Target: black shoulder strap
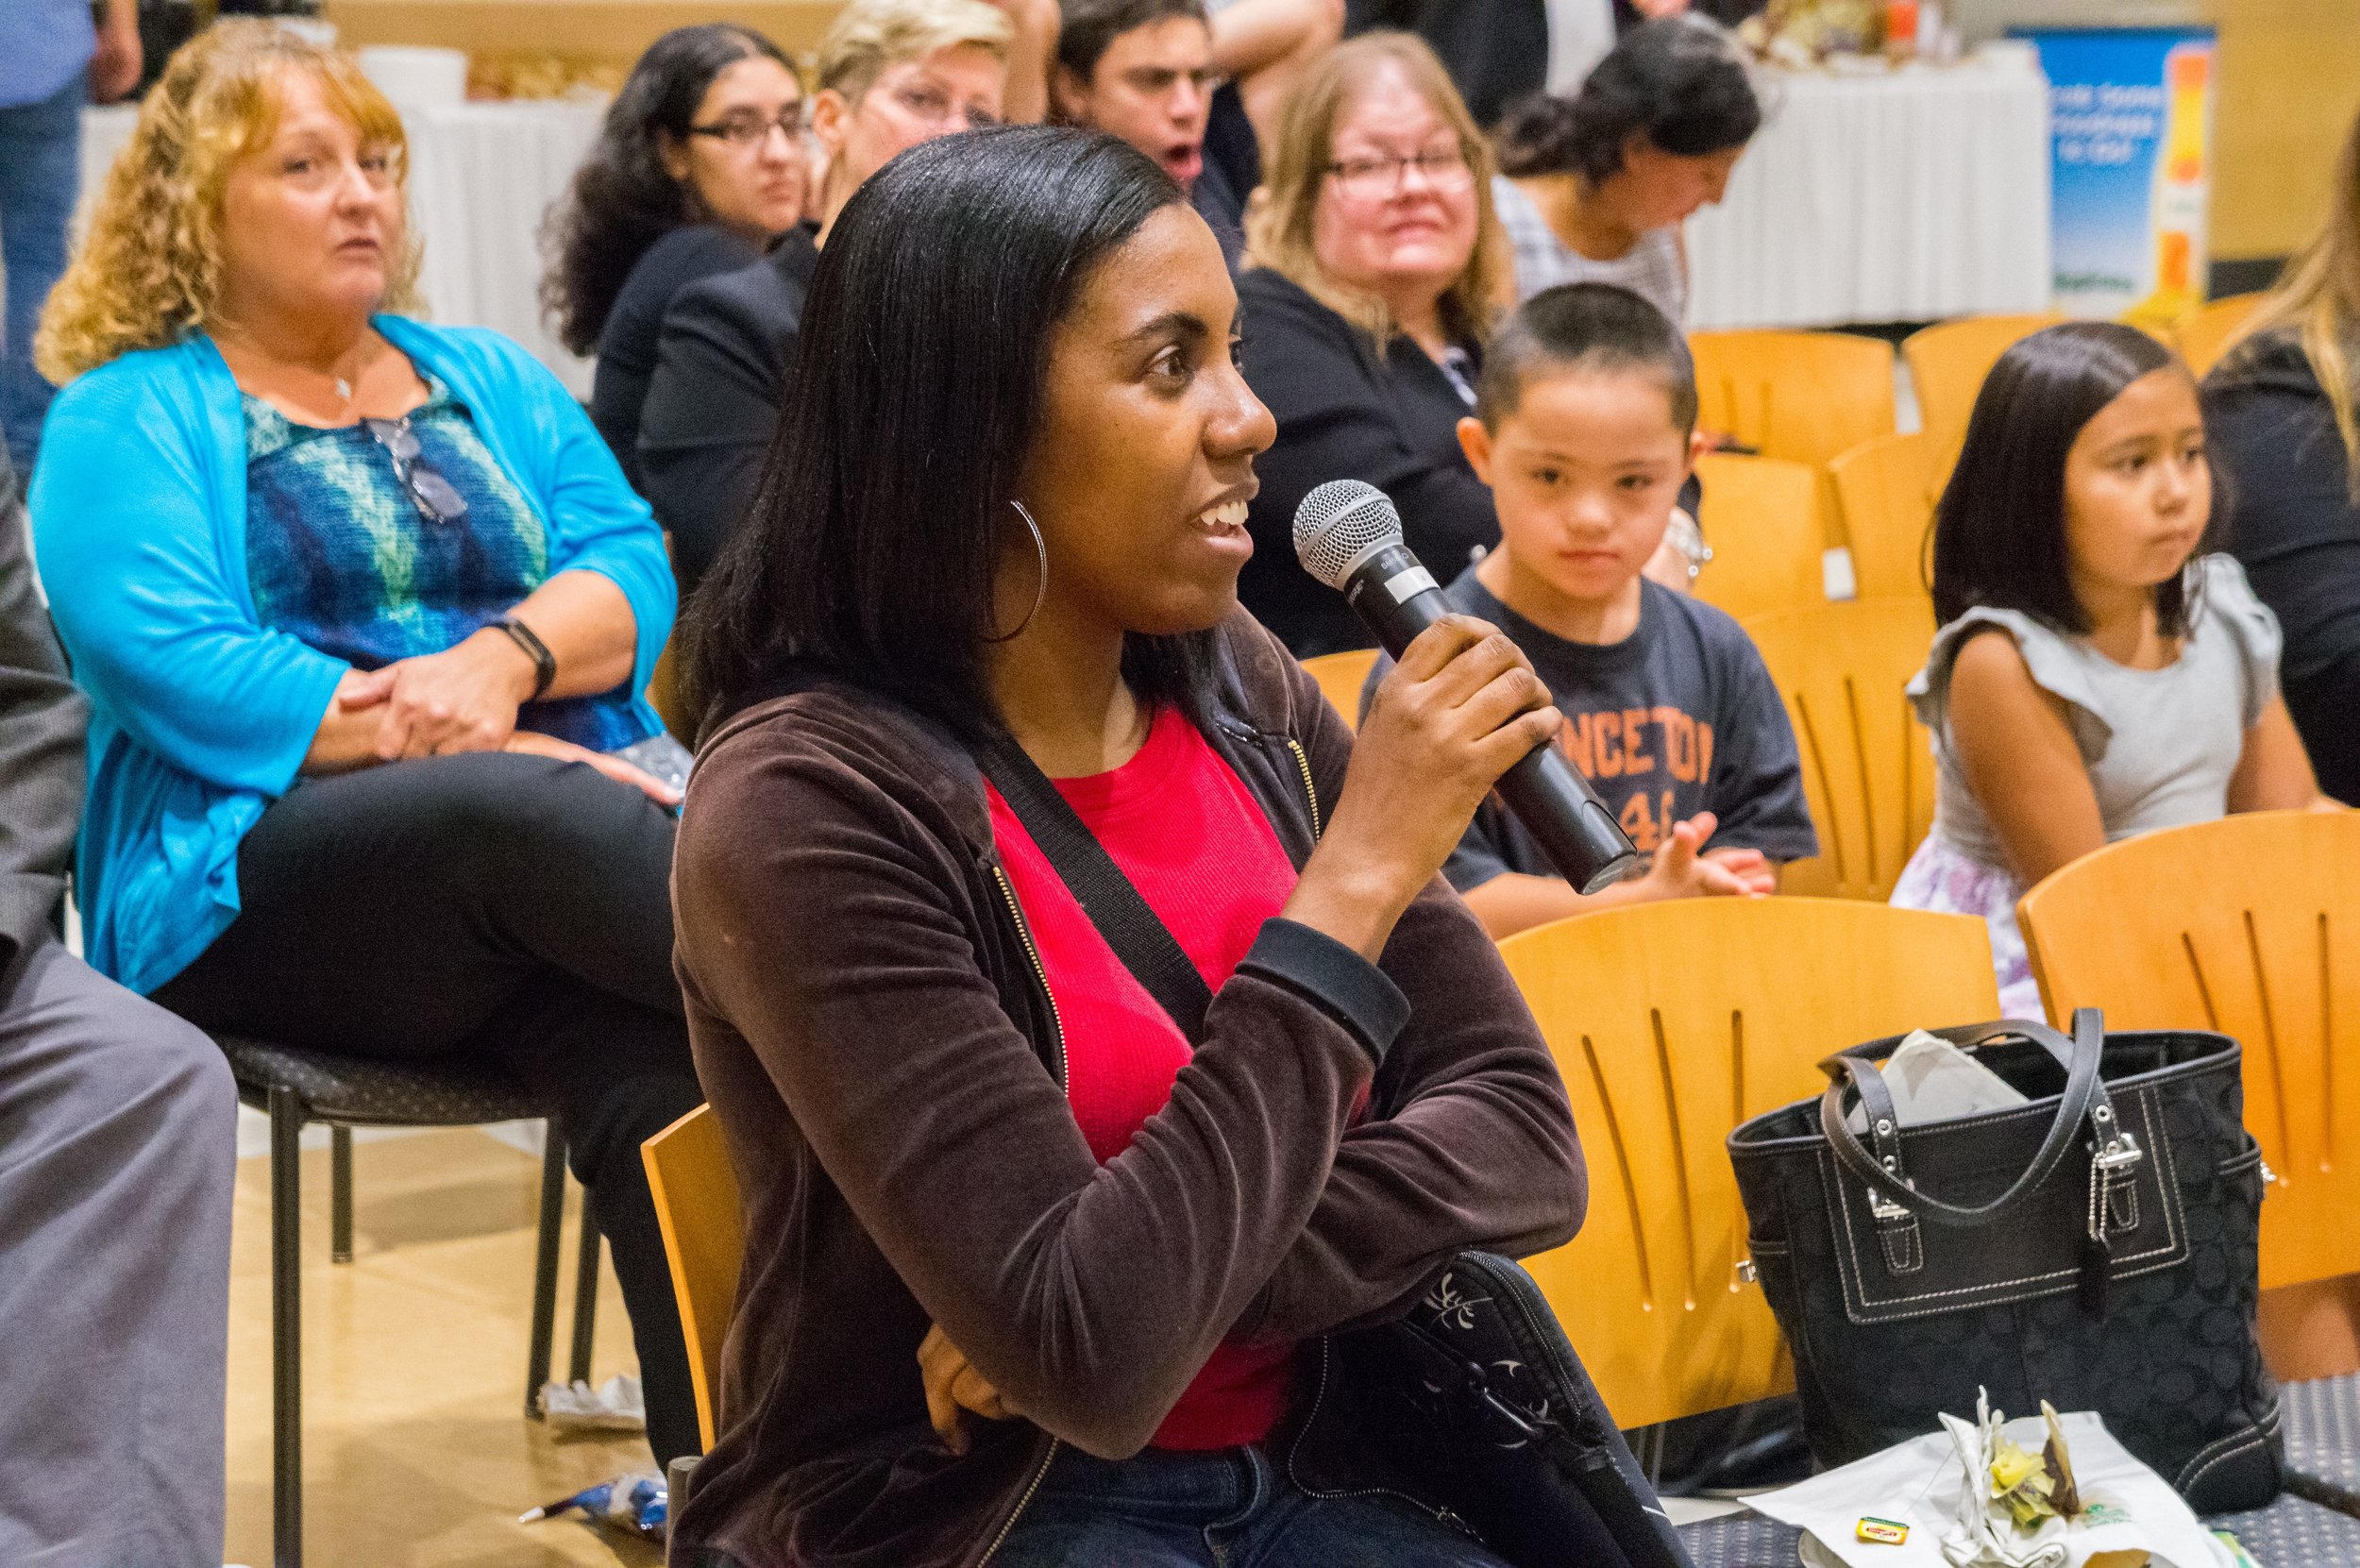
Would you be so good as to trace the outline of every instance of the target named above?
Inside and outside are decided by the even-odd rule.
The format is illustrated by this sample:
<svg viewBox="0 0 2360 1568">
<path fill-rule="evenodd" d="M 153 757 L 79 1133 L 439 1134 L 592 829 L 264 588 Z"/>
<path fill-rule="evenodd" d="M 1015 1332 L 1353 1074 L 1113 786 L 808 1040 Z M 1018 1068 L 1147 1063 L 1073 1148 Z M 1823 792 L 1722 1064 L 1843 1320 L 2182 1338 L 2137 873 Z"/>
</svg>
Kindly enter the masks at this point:
<svg viewBox="0 0 2360 1568">
<path fill-rule="evenodd" d="M 1003 735 L 977 749 L 975 759 L 1120 960 L 1173 1020 L 1192 1046 L 1200 1042 L 1212 992 L 1178 941 L 1059 792 L 1012 737 Z"/>
</svg>

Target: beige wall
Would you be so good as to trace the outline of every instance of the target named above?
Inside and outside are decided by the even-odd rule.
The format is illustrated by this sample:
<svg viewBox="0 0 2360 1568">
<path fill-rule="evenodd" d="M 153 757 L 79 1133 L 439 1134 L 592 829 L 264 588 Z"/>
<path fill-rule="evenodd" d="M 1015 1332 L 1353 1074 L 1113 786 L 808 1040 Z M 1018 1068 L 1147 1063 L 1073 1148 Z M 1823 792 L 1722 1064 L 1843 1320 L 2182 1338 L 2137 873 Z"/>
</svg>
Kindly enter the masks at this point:
<svg viewBox="0 0 2360 1568">
<path fill-rule="evenodd" d="M 813 50 L 840 4 L 837 0 L 326 0 L 325 15 L 338 26 L 340 41 L 355 46 L 382 43 L 442 45 L 497 55 L 547 53 L 608 59 L 628 66 L 656 37 L 672 26 L 707 21 L 734 20 L 760 29 L 792 54 Z"/>
<path fill-rule="evenodd" d="M 2218 260 L 2285 255 L 2304 243 L 2324 215 L 2335 159 L 2360 106 L 2360 0 L 2205 0 L 2202 8 L 2219 30 L 2219 42 L 2211 249 Z"/>
</svg>

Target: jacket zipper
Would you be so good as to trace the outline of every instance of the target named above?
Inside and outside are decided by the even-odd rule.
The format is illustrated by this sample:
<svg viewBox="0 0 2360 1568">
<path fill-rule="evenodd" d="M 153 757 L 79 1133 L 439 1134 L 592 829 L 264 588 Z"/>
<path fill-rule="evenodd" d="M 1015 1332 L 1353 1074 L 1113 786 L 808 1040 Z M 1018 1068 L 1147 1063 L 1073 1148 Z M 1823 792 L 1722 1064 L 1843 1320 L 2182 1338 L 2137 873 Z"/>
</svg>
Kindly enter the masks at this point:
<svg viewBox="0 0 2360 1568">
<path fill-rule="evenodd" d="M 1341 1492 L 1312 1489 L 1304 1482 L 1297 1467 L 1299 1453 L 1318 1419 L 1329 1380 L 1333 1340 L 1324 1335 L 1320 1339 L 1320 1369 L 1311 1408 L 1289 1446 L 1286 1464 L 1288 1476 L 1297 1490 L 1308 1496 L 1326 1499 L 1339 1499 L 1381 1495 L 1394 1498 L 1444 1525 L 1475 1540 L 1481 1538 L 1465 1520 L 1447 1508 L 1437 1508 L 1408 1494 L 1386 1487 L 1369 1487 Z"/>
<path fill-rule="evenodd" d="M 986 1568 L 1012 1531 L 1020 1517 L 1040 1488 L 1060 1444 L 1060 1441 L 1053 1437 L 1014 1508 L 977 1562 L 977 1568 Z"/>
<path fill-rule="evenodd" d="M 1013 919 L 1020 940 L 1049 1009 L 1054 1044 L 1055 1049 L 1057 1076 L 1061 1091 L 1069 1091 L 1067 1054 L 1060 1013 L 1045 969 L 1016 895 L 1003 867 L 995 861 L 991 868 Z"/>
<path fill-rule="evenodd" d="M 1297 763 L 1311 816 L 1312 836 L 1315 842 L 1321 837 L 1323 831 L 1321 807 L 1311 768 L 1305 750 L 1291 735 L 1284 737 L 1286 746 L 1292 753 Z"/>
</svg>

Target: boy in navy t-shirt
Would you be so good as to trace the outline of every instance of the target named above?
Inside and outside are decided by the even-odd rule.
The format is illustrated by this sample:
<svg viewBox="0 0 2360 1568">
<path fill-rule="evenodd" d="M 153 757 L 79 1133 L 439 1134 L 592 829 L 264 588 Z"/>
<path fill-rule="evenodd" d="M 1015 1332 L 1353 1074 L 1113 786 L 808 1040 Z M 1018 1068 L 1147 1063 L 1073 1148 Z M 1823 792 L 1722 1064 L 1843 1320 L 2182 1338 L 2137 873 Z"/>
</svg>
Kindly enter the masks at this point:
<svg viewBox="0 0 2360 1568">
<path fill-rule="evenodd" d="M 1577 912 L 1660 898 L 1770 893 L 1778 864 L 1817 853 L 1792 731 L 1780 700 L 1750 639 L 1728 615 L 1641 576 L 1661 541 L 1696 454 L 1694 369 L 1679 331 L 1637 295 L 1605 284 L 1574 284 L 1542 292 L 1514 314 L 1487 351 L 1475 414 L 1458 428 L 1469 463 L 1493 490 L 1503 543 L 1444 590 L 1455 608 L 1497 625 L 1520 646 L 1567 717 L 1556 739 L 1646 856 L 1644 874 L 1586 898 L 1557 875 L 1529 834 L 1492 799 L 1479 812 L 1444 872 L 1495 937 Z M 1362 694 L 1365 710 L 1383 666 Z"/>
</svg>

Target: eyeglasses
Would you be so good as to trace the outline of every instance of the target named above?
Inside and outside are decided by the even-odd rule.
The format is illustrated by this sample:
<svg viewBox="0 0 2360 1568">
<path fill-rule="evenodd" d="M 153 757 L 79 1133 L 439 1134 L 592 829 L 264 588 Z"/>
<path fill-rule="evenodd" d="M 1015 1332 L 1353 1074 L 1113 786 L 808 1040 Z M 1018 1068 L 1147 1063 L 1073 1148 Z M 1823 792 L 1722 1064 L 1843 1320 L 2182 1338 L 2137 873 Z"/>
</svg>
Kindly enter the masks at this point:
<svg viewBox="0 0 2360 1568">
<path fill-rule="evenodd" d="M 962 123 L 968 129 L 984 129 L 1000 124 L 999 116 L 973 104 L 955 104 L 951 94 L 939 88 L 921 82 L 914 82 L 893 89 L 888 94 L 894 102 L 914 118 L 933 126 L 953 126 Z"/>
<path fill-rule="evenodd" d="M 689 126 L 688 134 L 715 139 L 740 152 L 749 151 L 766 143 L 773 129 L 783 132 L 791 143 L 804 129 L 805 105 L 799 100 L 784 109 L 774 117 L 766 117 L 754 111 L 735 111 L 713 125 Z"/>
<path fill-rule="evenodd" d="M 399 419 L 363 418 L 361 425 L 389 454 L 397 479 L 424 518 L 433 524 L 450 526 L 466 518 L 469 503 L 451 482 L 422 460 L 422 447 L 407 415 Z"/>
<path fill-rule="evenodd" d="M 1414 155 L 1364 158 L 1330 162 L 1324 167 L 1343 194 L 1357 200 L 1386 200 L 1404 191 L 1408 169 L 1417 169 L 1428 189 L 1438 192 L 1458 192 L 1472 188 L 1475 177 L 1462 149 L 1455 144 L 1447 148 L 1428 148 Z"/>
</svg>

